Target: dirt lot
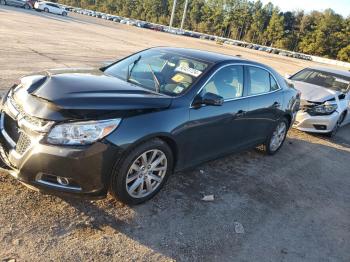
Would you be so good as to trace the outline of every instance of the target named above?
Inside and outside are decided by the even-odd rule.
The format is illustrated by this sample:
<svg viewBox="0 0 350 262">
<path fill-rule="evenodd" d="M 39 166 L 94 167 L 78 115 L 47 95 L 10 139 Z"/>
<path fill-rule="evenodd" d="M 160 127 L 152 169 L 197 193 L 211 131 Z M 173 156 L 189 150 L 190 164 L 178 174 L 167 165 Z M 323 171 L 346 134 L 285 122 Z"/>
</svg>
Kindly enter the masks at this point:
<svg viewBox="0 0 350 262">
<path fill-rule="evenodd" d="M 163 261 L 175 260 L 184 261 L 350 261 L 350 160 L 350 127 L 346 126 L 332 140 L 291 130 L 284 147 L 276 156 L 269 157 L 252 150 L 206 163 L 190 171 L 176 174 L 170 178 L 164 190 L 148 203 L 134 207 L 126 206 L 110 198 L 98 201 L 67 200 L 31 191 L 4 173 L 0 173 L 0 260 L 15 259 L 19 261 L 55 260 L 64 261 Z M 281 73 L 291 73 L 313 63 L 230 46 L 219 46 L 212 42 L 159 33 L 77 15 L 66 18 L 19 9 L 0 6 L 0 88 L 5 89 L 23 74 L 48 68 L 98 66 L 104 61 L 110 61 L 150 46 L 174 46 L 191 47 L 235 55 L 269 64 Z M 200 199 L 206 194 L 215 194 L 214 202 L 204 202 Z M 244 233 L 237 233 L 237 222 L 243 225 Z"/>
</svg>

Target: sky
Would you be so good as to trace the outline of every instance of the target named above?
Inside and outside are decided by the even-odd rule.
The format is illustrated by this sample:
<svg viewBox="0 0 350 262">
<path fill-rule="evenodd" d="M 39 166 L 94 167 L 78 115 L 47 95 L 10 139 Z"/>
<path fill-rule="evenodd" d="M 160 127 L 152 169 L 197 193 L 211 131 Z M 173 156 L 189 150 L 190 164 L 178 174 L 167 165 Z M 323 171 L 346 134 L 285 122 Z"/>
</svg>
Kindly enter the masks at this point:
<svg viewBox="0 0 350 262">
<path fill-rule="evenodd" d="M 350 0 L 263 0 L 261 1 L 265 4 L 269 2 L 273 3 L 275 5 L 279 6 L 282 11 L 291 11 L 301 9 L 305 10 L 307 12 L 313 10 L 323 11 L 324 10 L 328 8 L 332 8 L 335 12 L 342 15 L 346 17 L 350 15 Z"/>
</svg>

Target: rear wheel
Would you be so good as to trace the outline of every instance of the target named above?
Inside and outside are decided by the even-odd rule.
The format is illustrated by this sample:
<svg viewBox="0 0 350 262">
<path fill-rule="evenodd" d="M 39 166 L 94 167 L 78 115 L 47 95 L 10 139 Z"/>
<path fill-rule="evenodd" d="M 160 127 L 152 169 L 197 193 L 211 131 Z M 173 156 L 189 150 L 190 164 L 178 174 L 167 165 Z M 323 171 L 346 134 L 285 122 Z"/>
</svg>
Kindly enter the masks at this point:
<svg viewBox="0 0 350 262">
<path fill-rule="evenodd" d="M 159 139 L 154 139 L 140 145 L 131 151 L 115 168 L 111 176 L 110 189 L 111 194 L 116 198 L 127 204 L 139 204 L 150 199 L 158 193 L 165 183 L 169 175 L 172 171 L 173 165 L 173 157 L 172 152 L 168 145 L 163 141 Z"/>
<path fill-rule="evenodd" d="M 30 5 L 26 4 L 25 3 L 24 9 L 28 9 L 27 10 L 31 8 Z"/>
<path fill-rule="evenodd" d="M 0 4 L 2 5 L 6 5 L 6 1 L 4 0 L 0 0 Z"/>
<path fill-rule="evenodd" d="M 262 146 L 263 151 L 265 151 L 267 155 L 272 155 L 276 153 L 282 146 L 285 140 L 287 134 L 289 123 L 287 119 L 283 118 L 278 121 L 278 122 L 270 135 Z"/>
<path fill-rule="evenodd" d="M 346 111 L 344 111 L 340 116 L 338 119 L 336 124 L 331 132 L 327 133 L 328 136 L 331 137 L 335 136 L 341 126 L 341 125 L 343 122 L 346 116 Z"/>
<path fill-rule="evenodd" d="M 49 9 L 45 7 L 44 10 L 44 12 L 47 12 L 48 14 L 49 10 Z"/>
</svg>

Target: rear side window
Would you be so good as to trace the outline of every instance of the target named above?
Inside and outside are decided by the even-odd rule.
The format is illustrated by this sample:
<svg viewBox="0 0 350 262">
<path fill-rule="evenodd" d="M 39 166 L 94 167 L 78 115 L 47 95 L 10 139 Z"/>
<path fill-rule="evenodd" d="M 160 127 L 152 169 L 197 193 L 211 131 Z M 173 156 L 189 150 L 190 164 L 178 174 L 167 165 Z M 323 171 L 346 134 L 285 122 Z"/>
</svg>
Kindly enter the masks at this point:
<svg viewBox="0 0 350 262">
<path fill-rule="evenodd" d="M 255 67 L 247 67 L 247 70 L 249 82 L 248 95 L 254 95 L 266 93 L 272 91 L 278 90 L 279 88 L 277 83 L 274 78 L 273 78 L 269 72 L 263 69 Z"/>
</svg>

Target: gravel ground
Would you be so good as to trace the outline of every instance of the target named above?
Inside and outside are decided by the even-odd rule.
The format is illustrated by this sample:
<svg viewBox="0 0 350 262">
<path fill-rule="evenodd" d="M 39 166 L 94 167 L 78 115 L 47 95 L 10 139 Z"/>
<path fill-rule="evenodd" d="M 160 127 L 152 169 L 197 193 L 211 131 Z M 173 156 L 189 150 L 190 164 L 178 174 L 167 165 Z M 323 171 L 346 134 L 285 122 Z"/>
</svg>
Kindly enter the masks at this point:
<svg viewBox="0 0 350 262">
<path fill-rule="evenodd" d="M 0 173 L 0 260 L 35 261 L 57 260 L 62 261 L 246 261 L 350 261 L 350 175 L 350 127 L 346 126 L 332 139 L 291 130 L 284 146 L 278 154 L 272 157 L 266 156 L 254 149 L 203 164 L 194 169 L 172 175 L 165 187 L 154 199 L 142 205 L 129 207 L 109 197 L 105 200 L 93 201 L 60 198 L 41 194 L 30 190 L 4 173 Z M 313 63 L 232 46 L 219 46 L 212 42 L 159 33 L 72 14 L 67 18 L 14 8 L 0 6 L 0 89 L 6 89 L 17 78 L 24 74 L 48 68 L 98 66 L 104 61 L 110 61 L 151 46 L 175 46 L 192 47 L 234 55 L 238 54 L 270 65 L 281 73 L 291 73 Z M 214 201 L 206 202 L 201 200 L 204 195 L 214 195 Z"/>
</svg>

